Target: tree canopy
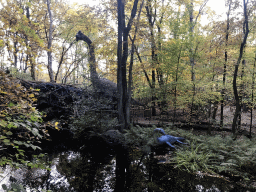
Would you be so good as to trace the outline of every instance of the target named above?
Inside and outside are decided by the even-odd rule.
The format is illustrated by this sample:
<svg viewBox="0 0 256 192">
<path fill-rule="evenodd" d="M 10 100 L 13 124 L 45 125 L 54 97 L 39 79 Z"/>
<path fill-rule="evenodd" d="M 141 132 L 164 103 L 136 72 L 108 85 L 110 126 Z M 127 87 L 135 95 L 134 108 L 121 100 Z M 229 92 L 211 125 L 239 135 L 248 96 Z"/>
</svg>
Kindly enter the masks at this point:
<svg viewBox="0 0 256 192">
<path fill-rule="evenodd" d="M 244 105 L 248 108 L 253 108 L 255 104 L 253 89 L 254 85 L 255 55 L 254 40 L 255 26 L 254 22 L 255 10 L 255 2 L 230 0 L 226 0 L 226 18 L 222 20 L 213 20 L 217 15 L 207 5 L 208 0 L 195 1 L 191 0 L 178 1 L 162 0 L 124 1 L 122 24 L 118 19 L 118 5 L 116 1 L 104 0 L 99 5 L 92 7 L 86 3 L 81 5 L 75 4 L 71 5 L 64 1 L 23 0 L 19 1 L 9 0 L 1 2 L 0 40 L 1 53 L 1 68 L 9 68 L 12 74 L 22 77 L 29 77 L 35 80 L 50 81 L 65 83 L 89 83 L 89 47 L 84 41 L 75 42 L 75 34 L 79 31 L 83 32 L 93 43 L 95 51 L 96 65 L 99 76 L 118 83 L 117 78 L 118 67 L 117 63 L 118 57 L 117 49 L 118 25 L 123 25 L 123 61 L 125 70 L 130 67 L 132 76 L 130 83 L 133 98 L 151 101 L 147 103 L 152 109 L 152 115 L 156 114 L 156 107 L 162 112 L 174 109 L 173 118 L 175 119 L 179 110 L 185 110 L 190 116 L 190 123 L 197 115 L 210 122 L 216 122 L 216 111 L 219 104 L 227 106 L 230 101 L 235 101 L 234 88 L 231 82 L 235 79 L 240 106 Z M 247 25 L 248 29 L 247 41 L 243 44 L 242 55 L 240 49 L 246 30 Z M 206 15 L 209 19 L 207 24 L 201 22 L 201 18 Z M 220 124 L 223 128 L 223 106 L 222 108 Z M 121 82 L 128 80 L 128 74 Z M 234 78 L 235 66 L 239 66 L 236 71 Z"/>
</svg>

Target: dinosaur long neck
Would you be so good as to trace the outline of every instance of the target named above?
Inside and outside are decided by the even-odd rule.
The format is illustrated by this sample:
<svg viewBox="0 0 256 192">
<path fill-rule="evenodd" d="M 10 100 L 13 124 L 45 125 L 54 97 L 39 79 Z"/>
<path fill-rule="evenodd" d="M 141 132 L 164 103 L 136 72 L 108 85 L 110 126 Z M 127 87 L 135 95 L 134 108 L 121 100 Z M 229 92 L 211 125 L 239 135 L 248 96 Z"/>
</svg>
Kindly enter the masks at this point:
<svg viewBox="0 0 256 192">
<path fill-rule="evenodd" d="M 77 41 L 82 40 L 86 42 L 88 44 L 89 48 L 89 62 L 90 72 L 91 80 L 94 88 L 95 86 L 96 88 L 98 81 L 98 74 L 96 70 L 96 63 L 94 47 L 92 42 L 89 37 L 88 37 L 85 35 L 80 31 L 79 31 L 76 36 L 76 39 Z"/>
<path fill-rule="evenodd" d="M 89 60 L 90 70 L 90 74 L 92 81 L 94 81 L 98 79 L 98 74 L 96 70 L 96 62 L 95 57 L 94 46 L 91 44 L 89 44 Z"/>
</svg>

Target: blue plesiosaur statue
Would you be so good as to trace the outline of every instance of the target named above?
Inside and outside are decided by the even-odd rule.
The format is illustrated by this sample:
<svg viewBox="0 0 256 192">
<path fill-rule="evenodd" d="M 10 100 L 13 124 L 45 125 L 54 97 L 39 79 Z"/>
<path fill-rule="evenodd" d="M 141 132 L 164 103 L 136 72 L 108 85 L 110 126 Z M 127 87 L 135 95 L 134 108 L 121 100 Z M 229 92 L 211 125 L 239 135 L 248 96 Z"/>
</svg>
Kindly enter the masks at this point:
<svg viewBox="0 0 256 192">
<path fill-rule="evenodd" d="M 185 139 L 181 137 L 177 137 L 170 135 L 166 135 L 165 131 L 161 128 L 156 128 L 154 131 L 154 136 L 156 132 L 158 132 L 162 134 L 163 134 L 163 135 L 157 138 L 158 143 L 161 145 L 165 143 L 171 147 L 175 149 L 177 148 L 171 144 L 173 144 L 177 142 L 182 144 L 186 144 L 188 143 L 184 143 L 180 141 L 186 140 Z"/>
</svg>

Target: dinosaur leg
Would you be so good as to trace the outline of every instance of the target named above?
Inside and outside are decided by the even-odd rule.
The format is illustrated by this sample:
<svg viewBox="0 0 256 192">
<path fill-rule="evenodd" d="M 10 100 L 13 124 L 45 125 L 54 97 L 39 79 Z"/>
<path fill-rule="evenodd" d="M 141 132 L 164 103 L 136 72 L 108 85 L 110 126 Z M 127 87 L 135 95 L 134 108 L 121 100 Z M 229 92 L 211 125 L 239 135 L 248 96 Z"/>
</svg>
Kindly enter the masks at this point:
<svg viewBox="0 0 256 192">
<path fill-rule="evenodd" d="M 177 141 L 178 143 L 187 145 L 189 143 L 184 143 L 178 140 Z"/>
<path fill-rule="evenodd" d="M 177 148 L 175 147 L 172 145 L 170 144 L 172 143 L 167 142 L 165 143 L 167 144 L 171 147 L 175 149 Z"/>
</svg>

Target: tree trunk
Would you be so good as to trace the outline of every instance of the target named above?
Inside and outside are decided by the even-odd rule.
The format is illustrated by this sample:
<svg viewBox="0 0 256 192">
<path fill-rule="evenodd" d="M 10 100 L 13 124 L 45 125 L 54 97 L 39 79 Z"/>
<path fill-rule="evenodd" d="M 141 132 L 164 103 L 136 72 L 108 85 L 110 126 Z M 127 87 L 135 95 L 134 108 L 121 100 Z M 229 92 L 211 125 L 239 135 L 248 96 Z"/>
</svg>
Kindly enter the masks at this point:
<svg viewBox="0 0 256 192">
<path fill-rule="evenodd" d="M 140 10 L 139 11 L 135 28 L 134 36 L 132 40 L 132 46 L 131 44 L 132 50 L 131 48 L 130 64 L 129 68 L 128 83 L 128 88 L 127 92 L 128 98 L 127 103 L 126 114 L 126 121 L 128 126 L 130 126 L 130 107 L 131 101 L 132 85 L 132 74 L 133 64 L 135 48 L 135 43 L 138 27 L 138 25 L 142 8 L 144 4 L 144 0 L 143 0 L 140 6 Z M 129 35 L 130 39 L 132 38 Z"/>
<path fill-rule="evenodd" d="M 195 75 L 194 68 L 195 64 L 194 53 L 193 47 L 194 35 L 194 4 L 193 6 L 194 0 L 191 0 L 191 2 L 189 6 L 189 15 L 190 19 L 189 28 L 189 40 L 190 44 L 189 53 L 190 63 L 191 69 L 191 73 L 192 91 L 192 98 L 191 102 L 190 117 L 190 122 L 192 121 L 192 117 L 194 112 L 194 106 L 195 88 Z"/>
<path fill-rule="evenodd" d="M 147 71 L 146 71 L 144 66 L 142 60 L 138 51 L 138 49 L 135 45 L 135 51 L 138 58 L 141 64 L 142 64 L 143 72 L 146 78 L 147 82 L 148 83 L 150 88 L 152 89 L 152 84 L 147 73 Z"/>
<path fill-rule="evenodd" d="M 221 112 L 220 123 L 220 127 L 223 127 L 224 121 L 224 102 L 225 92 L 226 76 L 226 69 L 228 57 L 227 47 L 228 45 L 229 34 L 230 22 L 229 15 L 230 17 L 231 5 L 231 1 L 229 4 L 229 8 L 227 14 L 227 26 L 226 30 L 225 45 L 225 57 L 223 69 L 223 88 L 221 92 Z"/>
<path fill-rule="evenodd" d="M 128 125 L 127 119 L 129 119 L 129 113 L 127 113 L 127 112 L 129 108 L 128 104 L 127 85 L 127 75 L 126 70 L 128 54 L 128 39 L 132 24 L 137 11 L 138 0 L 135 0 L 134 3 L 130 18 L 128 22 L 127 26 L 125 26 L 125 17 L 124 6 L 124 2 L 120 0 L 117 0 L 118 4 L 118 48 L 117 52 L 118 64 L 117 74 L 117 78 L 118 98 L 119 96 L 118 103 L 118 109 L 119 119 L 120 129 L 121 133 L 126 127 L 127 129 Z"/>
<path fill-rule="evenodd" d="M 195 77 L 195 58 L 196 48 L 195 51 L 193 47 L 194 37 L 194 28 L 197 22 L 198 17 L 201 15 L 203 9 L 208 1 L 209 0 L 204 0 L 204 2 L 200 7 L 199 11 L 197 15 L 194 20 L 194 0 L 190 0 L 190 5 L 188 5 L 189 16 L 190 21 L 189 26 L 189 40 L 190 44 L 189 53 L 190 62 L 191 70 L 191 76 L 192 88 L 192 92 L 191 109 L 191 116 L 190 121 L 191 123 L 193 112 L 194 114 L 194 104 L 196 92 Z"/>
<path fill-rule="evenodd" d="M 118 6 L 118 39 L 117 58 L 118 61 L 117 66 L 118 64 L 117 71 L 117 80 L 118 98 L 118 113 L 120 128 L 121 133 L 125 127 L 125 120 L 123 108 L 124 108 L 123 104 L 125 99 L 124 97 L 123 82 L 123 72 L 122 68 L 123 68 L 122 62 L 123 46 L 123 36 L 125 24 L 124 8 L 124 4 L 122 0 L 117 0 Z"/>
<path fill-rule="evenodd" d="M 250 109 L 251 107 L 250 120 L 250 131 L 249 136 L 251 139 L 252 128 L 253 114 L 254 98 L 254 92 L 255 76 L 256 60 L 256 53 L 255 55 L 253 67 L 252 82 L 252 89 L 251 100 L 251 104 Z"/>
<path fill-rule="evenodd" d="M 47 48 L 48 64 L 47 66 L 50 79 L 50 82 L 55 82 L 54 79 L 54 77 L 52 67 L 52 53 L 51 49 L 52 45 L 52 41 L 53 37 L 52 39 L 53 27 L 53 22 L 51 10 L 50 5 L 50 0 L 47 0 L 47 5 L 48 11 L 50 22 L 49 34 L 48 39 L 48 46 Z"/>
<path fill-rule="evenodd" d="M 237 86 L 237 78 L 239 66 L 240 63 L 242 58 L 244 49 L 246 45 L 247 38 L 249 33 L 248 21 L 247 8 L 248 1 L 246 2 L 243 0 L 244 8 L 244 35 L 243 40 L 240 46 L 240 53 L 236 64 L 235 67 L 233 82 L 233 88 L 236 105 L 235 104 L 236 108 L 233 120 L 232 127 L 232 133 L 235 135 L 236 132 L 237 122 L 238 117 L 241 112 L 241 107 L 238 93 Z"/>
<path fill-rule="evenodd" d="M 124 105 L 125 98 L 124 95 L 124 90 L 123 86 L 124 84 L 123 79 L 124 81 L 123 74 L 123 67 L 124 67 L 122 62 L 123 46 L 123 36 L 125 25 L 124 4 L 125 3 L 121 0 L 117 0 L 118 6 L 118 38 L 117 59 L 118 61 L 117 66 L 118 64 L 117 73 L 117 79 L 118 99 L 118 116 L 120 127 L 120 131 L 122 132 L 125 128 L 125 114 L 123 110 L 125 108 Z M 124 155 L 121 150 L 117 152 L 116 159 L 116 180 L 114 192 L 124 191 L 125 187 L 125 170 Z"/>
<path fill-rule="evenodd" d="M 174 95 L 174 108 L 173 123 L 174 123 L 176 118 L 177 102 L 177 86 L 178 80 L 179 76 L 178 78 L 179 69 L 181 54 L 181 48 L 180 50 L 177 63 L 176 69 L 175 80 Z"/>
<path fill-rule="evenodd" d="M 34 62 L 31 54 L 29 54 L 29 59 L 31 67 L 31 76 L 33 80 L 37 79 L 35 77 L 35 63 Z"/>
<path fill-rule="evenodd" d="M 27 49 L 27 53 L 25 65 L 24 70 L 25 74 L 27 69 L 28 69 L 28 62 L 30 62 L 31 70 L 30 69 L 31 73 L 31 77 L 34 81 L 36 79 L 35 76 L 36 71 L 35 70 L 35 63 L 33 59 L 33 54 L 30 52 L 34 51 L 32 50 L 32 46 L 30 45 L 29 45 L 29 41 L 27 35 L 25 35 L 25 41 Z M 30 22 L 30 15 L 29 6 L 26 6 L 26 16 L 29 22 Z M 28 49 L 29 46 L 29 50 Z"/>
<path fill-rule="evenodd" d="M 148 192 L 154 192 L 152 188 L 153 179 L 154 173 L 153 169 L 154 161 L 154 155 L 152 151 L 149 156 L 148 163 L 148 168 L 147 166 L 148 172 L 148 185 L 149 183 L 148 188 Z"/>
<path fill-rule="evenodd" d="M 147 13 L 147 17 L 149 25 L 150 33 L 151 53 L 152 65 L 152 86 L 151 90 L 152 96 L 152 116 L 156 116 L 156 105 L 155 100 L 157 99 L 156 96 L 155 90 L 156 86 L 156 72 L 158 76 L 158 72 L 159 73 L 157 68 L 158 66 L 157 48 L 155 40 L 154 31 L 155 18 L 154 18 L 152 9 L 151 0 L 147 0 L 146 9 Z"/>
<path fill-rule="evenodd" d="M 56 71 L 55 78 L 55 82 L 57 82 L 58 76 L 60 72 L 60 70 L 64 60 L 64 57 L 67 52 L 72 46 L 74 43 L 74 41 L 72 41 L 67 49 L 66 50 L 63 42 L 63 45 L 61 55 L 60 62 L 59 60 L 58 66 L 57 73 Z M 60 79 L 62 79 L 61 77 Z"/>
<path fill-rule="evenodd" d="M 18 42 L 17 37 L 18 39 L 17 35 L 18 33 L 17 31 L 14 35 L 15 38 L 14 43 L 14 66 L 17 70 L 17 65 L 18 59 L 17 54 L 18 56 L 18 50 L 17 46 Z"/>
<path fill-rule="evenodd" d="M 133 7 L 130 18 L 126 27 L 125 18 L 124 0 L 117 0 L 118 24 L 118 36 L 117 59 L 117 79 L 118 101 L 118 118 L 120 126 L 120 132 L 124 132 L 124 129 L 128 128 L 129 118 L 130 120 L 128 109 L 129 111 L 129 101 L 128 103 L 129 96 L 127 90 L 127 81 L 126 68 L 127 64 L 126 64 L 128 56 L 128 40 L 129 34 L 133 21 L 133 20 L 136 15 L 137 10 L 138 0 L 134 1 Z M 127 162 L 128 157 L 128 153 L 124 150 L 119 150 L 116 159 L 116 183 L 114 191 L 119 192 L 124 191 L 126 187 L 126 176 L 129 174 L 124 171 L 129 171 L 129 166 Z M 132 80 L 130 75 L 129 82 L 133 81 Z M 130 74 L 133 71 L 129 71 Z"/>
<path fill-rule="evenodd" d="M 155 116 L 156 116 L 156 102 L 155 102 L 157 98 L 156 97 L 155 89 L 156 87 L 156 78 L 155 71 L 156 70 L 152 69 L 152 90 L 151 88 L 152 96 L 152 114 L 150 115 Z"/>
<path fill-rule="evenodd" d="M 239 95 L 240 101 L 240 105 L 243 106 L 244 89 L 245 87 L 243 79 L 244 75 L 245 64 L 246 62 L 244 58 L 242 61 L 242 67 L 241 78 L 240 93 L 239 92 L 240 97 Z M 241 122 L 242 118 L 241 120 L 242 116 L 241 117 L 242 113 L 242 108 L 241 106 L 241 110 L 238 117 L 238 124 L 237 122 L 238 126 L 237 129 L 240 130 L 241 128 Z"/>
</svg>

